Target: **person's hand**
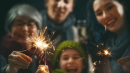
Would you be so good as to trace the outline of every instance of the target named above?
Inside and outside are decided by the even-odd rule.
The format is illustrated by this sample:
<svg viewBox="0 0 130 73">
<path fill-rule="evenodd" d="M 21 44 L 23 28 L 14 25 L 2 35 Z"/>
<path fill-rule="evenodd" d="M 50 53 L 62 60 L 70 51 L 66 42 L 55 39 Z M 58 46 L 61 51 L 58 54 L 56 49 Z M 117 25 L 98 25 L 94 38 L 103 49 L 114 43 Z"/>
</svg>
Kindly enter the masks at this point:
<svg viewBox="0 0 130 73">
<path fill-rule="evenodd" d="M 22 69 L 27 69 L 32 61 L 32 59 L 28 56 L 22 53 L 17 51 L 14 51 L 9 55 L 8 60 L 9 64 L 7 68 L 6 69 L 6 73 L 16 73 L 19 69 L 24 68 Z"/>
<path fill-rule="evenodd" d="M 49 73 L 49 69 L 47 65 L 39 65 L 38 69 L 37 69 L 36 73 Z"/>
<path fill-rule="evenodd" d="M 120 66 L 124 66 L 128 69 L 126 70 L 130 70 L 130 56 L 126 56 L 126 57 L 121 58 L 116 61 L 118 62 Z"/>
</svg>

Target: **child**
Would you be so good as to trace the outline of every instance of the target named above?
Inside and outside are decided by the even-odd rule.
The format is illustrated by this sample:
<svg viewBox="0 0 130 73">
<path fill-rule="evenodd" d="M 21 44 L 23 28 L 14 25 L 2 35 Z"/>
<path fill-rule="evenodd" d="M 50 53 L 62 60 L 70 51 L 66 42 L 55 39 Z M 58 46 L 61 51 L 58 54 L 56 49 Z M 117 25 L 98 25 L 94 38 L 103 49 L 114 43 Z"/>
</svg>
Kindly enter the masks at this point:
<svg viewBox="0 0 130 73">
<path fill-rule="evenodd" d="M 66 73 L 64 72 L 73 73 L 87 73 L 87 68 L 88 64 L 86 55 L 85 54 L 81 45 L 80 44 L 80 43 L 72 41 L 71 41 L 65 40 L 67 41 L 64 41 L 58 45 L 54 55 L 53 66 L 55 70 L 51 73 L 59 73 L 59 72 L 63 73 L 61 72 Z"/>
</svg>

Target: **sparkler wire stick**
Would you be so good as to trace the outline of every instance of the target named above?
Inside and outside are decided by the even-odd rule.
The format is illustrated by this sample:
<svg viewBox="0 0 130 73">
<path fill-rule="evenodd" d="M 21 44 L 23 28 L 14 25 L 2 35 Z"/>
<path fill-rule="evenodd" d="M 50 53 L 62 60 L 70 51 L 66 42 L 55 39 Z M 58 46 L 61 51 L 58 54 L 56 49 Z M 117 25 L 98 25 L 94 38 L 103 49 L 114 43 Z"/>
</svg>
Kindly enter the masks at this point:
<svg viewBox="0 0 130 73">
<path fill-rule="evenodd" d="M 32 57 L 33 57 L 37 49 L 37 46 L 32 55 Z"/>
<path fill-rule="evenodd" d="M 45 59 L 46 57 L 46 49 L 45 51 Z M 46 58 L 45 60 L 45 66 L 46 64 Z"/>
</svg>

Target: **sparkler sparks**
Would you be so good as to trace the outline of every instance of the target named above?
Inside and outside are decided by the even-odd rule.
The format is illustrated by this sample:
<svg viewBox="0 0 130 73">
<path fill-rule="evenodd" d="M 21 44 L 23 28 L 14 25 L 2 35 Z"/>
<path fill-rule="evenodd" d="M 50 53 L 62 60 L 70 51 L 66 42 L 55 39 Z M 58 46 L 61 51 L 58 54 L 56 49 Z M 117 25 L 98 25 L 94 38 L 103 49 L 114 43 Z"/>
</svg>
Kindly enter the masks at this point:
<svg viewBox="0 0 130 73">
<path fill-rule="evenodd" d="M 43 54 L 45 51 L 45 58 L 46 56 L 46 49 L 51 48 L 53 47 L 52 43 L 53 42 L 49 40 L 51 39 L 47 39 L 49 38 L 44 35 L 44 34 L 47 28 L 46 26 L 43 31 L 41 30 L 39 35 L 38 36 L 34 36 L 34 35 L 31 37 L 30 37 L 29 41 L 33 42 L 33 46 L 31 47 L 36 47 L 36 48 L 33 54 L 35 53 L 37 49 L 40 51 L 41 51 L 42 55 L 40 55 L 41 57 L 39 63 L 40 63 L 42 56 L 43 58 Z M 55 32 L 51 33 L 54 34 L 54 33 Z M 46 62 L 45 63 L 46 65 Z"/>
<path fill-rule="evenodd" d="M 98 54 L 96 55 L 100 55 L 98 56 L 103 55 L 101 56 L 106 55 L 111 55 L 111 52 L 108 52 L 108 50 L 103 50 L 103 52 L 100 51 L 96 53 Z"/>
<path fill-rule="evenodd" d="M 91 67 L 89 71 L 93 72 L 98 68 L 93 67 L 96 65 L 97 61 L 92 64 L 95 65 Z"/>
<path fill-rule="evenodd" d="M 96 64 L 97 61 L 93 63 L 93 65 L 97 65 Z"/>
<path fill-rule="evenodd" d="M 41 67 L 41 70 L 45 72 L 45 67 Z"/>
<path fill-rule="evenodd" d="M 42 65 L 39 67 L 40 69 L 43 73 L 49 73 L 48 66 L 46 65 Z"/>
<path fill-rule="evenodd" d="M 43 32 L 41 29 L 40 34 L 41 35 L 34 37 L 30 37 L 30 40 L 29 41 L 33 42 L 33 46 L 38 48 L 42 50 L 46 50 L 48 48 L 52 47 L 52 40 L 51 42 L 49 38 L 48 41 L 46 36 L 44 36 L 45 31 L 47 28 L 46 26 Z"/>
<path fill-rule="evenodd" d="M 115 59 L 116 61 L 117 59 L 111 55 L 111 52 L 107 51 L 112 48 L 110 47 L 109 47 L 106 49 L 105 50 L 100 47 L 99 46 L 99 45 L 95 45 L 94 43 L 90 42 L 92 44 L 98 48 L 99 49 L 101 50 L 97 52 L 97 55 L 100 55 L 98 56 L 103 55 L 101 56 L 106 55 L 108 55 Z M 93 67 L 97 65 L 96 64 L 97 61 L 92 64 L 95 65 L 91 67 L 89 71 L 93 72 L 92 73 L 97 69 L 99 68 Z M 100 43 L 100 45 L 105 46 L 104 45 L 104 43 Z M 99 60 L 98 64 L 101 64 L 101 61 Z M 109 40 L 109 39 L 108 38 L 108 40 Z M 105 64 L 105 63 L 104 62 L 104 64 Z"/>
<path fill-rule="evenodd" d="M 90 67 L 92 68 L 88 71 L 94 72 L 96 68 L 94 67 Z"/>
<path fill-rule="evenodd" d="M 108 50 L 103 50 L 105 56 L 106 55 L 111 55 L 111 52 L 108 52 Z"/>
</svg>

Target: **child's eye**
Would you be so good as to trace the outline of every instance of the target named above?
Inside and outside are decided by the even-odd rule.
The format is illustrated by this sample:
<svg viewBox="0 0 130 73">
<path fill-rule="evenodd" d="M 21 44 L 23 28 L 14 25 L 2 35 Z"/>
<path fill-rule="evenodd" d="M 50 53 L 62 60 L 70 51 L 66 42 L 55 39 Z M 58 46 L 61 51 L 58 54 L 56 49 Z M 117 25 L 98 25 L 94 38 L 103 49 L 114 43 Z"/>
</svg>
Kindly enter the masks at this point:
<svg viewBox="0 0 130 73">
<path fill-rule="evenodd" d="M 96 15 L 98 16 L 102 15 L 102 12 L 98 13 Z"/>
<path fill-rule="evenodd" d="M 69 58 L 63 58 L 63 60 L 67 60 Z"/>
<path fill-rule="evenodd" d="M 108 10 L 112 9 L 114 6 L 110 6 L 106 9 Z"/>
<path fill-rule="evenodd" d="M 74 57 L 74 59 L 79 59 L 79 57 Z"/>
<path fill-rule="evenodd" d="M 65 3 L 68 3 L 68 0 L 64 0 Z"/>
<path fill-rule="evenodd" d="M 61 0 L 54 0 L 58 2 L 59 1 Z"/>
</svg>

